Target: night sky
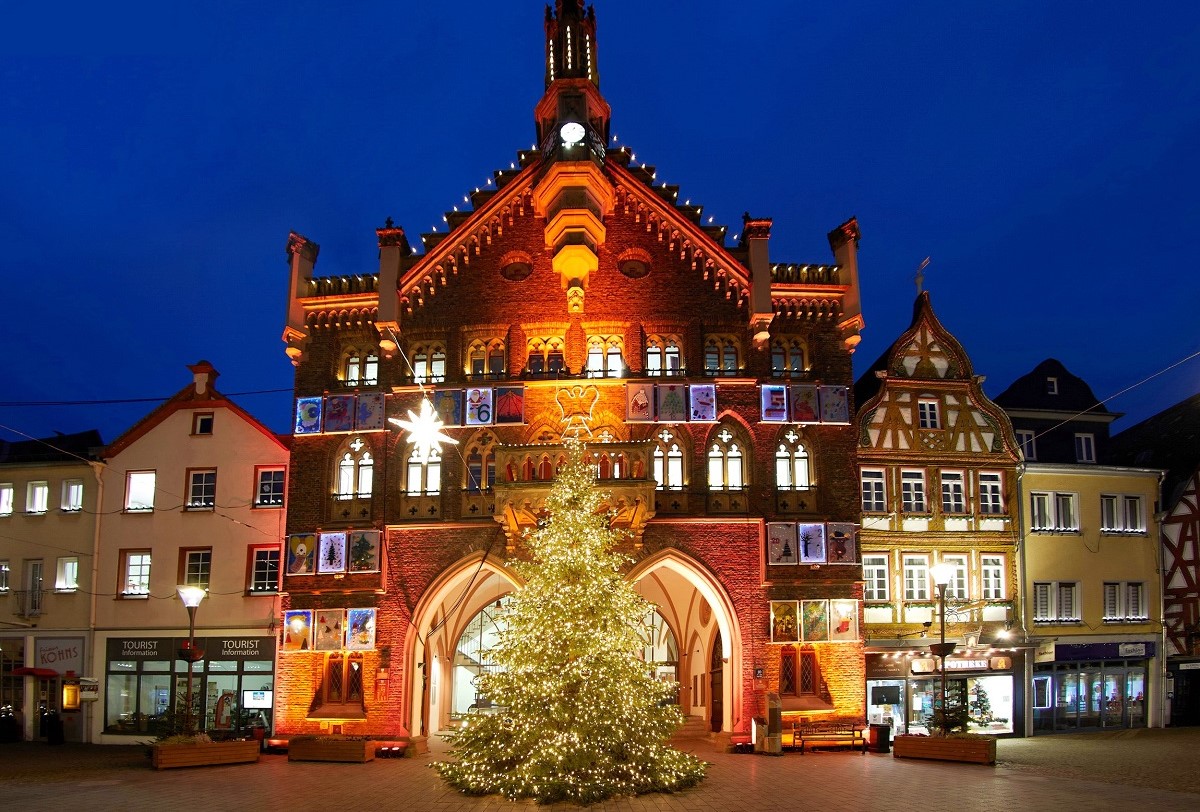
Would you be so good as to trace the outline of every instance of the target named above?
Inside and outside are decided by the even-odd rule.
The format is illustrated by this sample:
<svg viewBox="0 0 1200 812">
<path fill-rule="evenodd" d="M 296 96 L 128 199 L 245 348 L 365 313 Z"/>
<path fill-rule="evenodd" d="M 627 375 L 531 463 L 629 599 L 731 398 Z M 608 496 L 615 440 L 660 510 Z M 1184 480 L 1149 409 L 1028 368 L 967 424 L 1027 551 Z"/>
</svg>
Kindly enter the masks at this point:
<svg viewBox="0 0 1200 812">
<path fill-rule="evenodd" d="M 916 266 L 929 255 L 926 282 L 938 317 L 961 340 L 992 397 L 1048 356 L 1057 358 L 1105 398 L 1200 350 L 1200 265 L 1194 243 L 1200 222 L 1200 4 L 1189 2 L 753 2 L 596 0 L 601 90 L 613 108 L 613 132 L 667 182 L 736 234 L 743 212 L 774 219 L 772 261 L 831 263 L 826 232 L 853 215 L 862 228 L 860 263 L 866 329 L 856 357 L 856 377 L 910 324 Z M 107 442 L 190 381 L 187 365 L 206 358 L 222 373 L 218 387 L 277 432 L 290 427 L 290 394 L 237 394 L 290 388 L 292 368 L 283 351 L 289 229 L 321 244 L 317 275 L 377 272 L 376 228 L 390 215 L 415 241 L 533 141 L 533 108 L 543 92 L 543 3 L 529 1 L 293 3 L 211 2 L 176 11 L 163 4 L 38 4 L 43 10 L 7 7 L 0 37 L 0 275 L 4 288 L 0 341 L 0 438 L 99 429 Z M 1199 357 L 1110 402 L 1118 431 L 1200 390 Z M 30 406 L 32 401 L 150 400 L 139 404 Z"/>
</svg>

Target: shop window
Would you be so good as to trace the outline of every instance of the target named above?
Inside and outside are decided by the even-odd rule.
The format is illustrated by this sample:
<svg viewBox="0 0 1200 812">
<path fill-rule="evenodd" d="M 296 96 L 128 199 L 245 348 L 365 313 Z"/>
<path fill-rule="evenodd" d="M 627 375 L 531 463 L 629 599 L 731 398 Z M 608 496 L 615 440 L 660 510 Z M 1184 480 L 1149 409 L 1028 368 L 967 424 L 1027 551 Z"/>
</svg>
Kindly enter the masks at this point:
<svg viewBox="0 0 1200 812">
<path fill-rule="evenodd" d="M 155 485 L 156 475 L 155 471 L 132 471 L 127 474 L 126 481 L 126 491 L 124 507 L 126 512 L 152 512 L 154 508 Z"/>
</svg>

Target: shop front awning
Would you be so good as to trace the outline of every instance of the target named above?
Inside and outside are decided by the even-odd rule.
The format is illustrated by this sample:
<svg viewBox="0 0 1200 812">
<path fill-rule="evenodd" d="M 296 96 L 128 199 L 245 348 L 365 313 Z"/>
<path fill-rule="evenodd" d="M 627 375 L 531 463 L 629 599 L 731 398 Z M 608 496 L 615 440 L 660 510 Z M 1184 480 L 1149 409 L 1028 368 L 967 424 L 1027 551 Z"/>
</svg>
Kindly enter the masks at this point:
<svg viewBox="0 0 1200 812">
<path fill-rule="evenodd" d="M 21 666 L 13 669 L 11 673 L 15 676 L 32 676 L 42 678 L 55 678 L 59 676 L 58 672 L 53 669 L 47 668 L 31 667 Z"/>
</svg>

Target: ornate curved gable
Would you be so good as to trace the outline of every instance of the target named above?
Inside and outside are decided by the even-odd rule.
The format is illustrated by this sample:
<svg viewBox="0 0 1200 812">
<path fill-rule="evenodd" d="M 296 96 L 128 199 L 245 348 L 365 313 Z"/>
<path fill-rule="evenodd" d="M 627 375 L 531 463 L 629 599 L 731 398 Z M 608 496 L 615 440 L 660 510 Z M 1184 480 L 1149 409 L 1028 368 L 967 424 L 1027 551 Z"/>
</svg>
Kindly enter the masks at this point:
<svg viewBox="0 0 1200 812">
<path fill-rule="evenodd" d="M 970 360 L 960 343 L 944 327 L 933 312 L 928 292 L 921 292 L 914 304 L 913 321 L 907 331 L 893 344 L 889 353 L 887 369 L 890 376 L 915 379 L 968 380 L 974 376 Z"/>
</svg>

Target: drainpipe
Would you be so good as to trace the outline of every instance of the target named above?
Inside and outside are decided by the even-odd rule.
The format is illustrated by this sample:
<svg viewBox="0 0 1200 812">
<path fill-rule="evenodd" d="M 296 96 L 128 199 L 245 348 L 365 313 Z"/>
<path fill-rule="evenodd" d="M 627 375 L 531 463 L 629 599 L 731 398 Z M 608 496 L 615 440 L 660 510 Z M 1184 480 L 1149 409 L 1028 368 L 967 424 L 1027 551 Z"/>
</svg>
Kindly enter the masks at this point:
<svg viewBox="0 0 1200 812">
<path fill-rule="evenodd" d="M 1169 722 L 1167 693 L 1166 688 L 1169 672 L 1167 666 L 1167 636 L 1165 622 L 1165 597 L 1163 536 L 1162 521 L 1165 517 L 1162 489 L 1166 471 L 1160 471 L 1158 477 L 1156 507 L 1161 508 L 1152 514 L 1157 532 L 1153 538 L 1156 548 L 1156 557 L 1159 595 L 1158 618 L 1160 629 L 1159 669 L 1160 673 L 1159 688 L 1159 726 L 1165 728 Z"/>
<path fill-rule="evenodd" d="M 87 665 L 88 660 L 85 659 L 85 675 L 89 670 L 95 675 L 94 664 L 97 657 L 96 644 L 98 573 L 100 558 L 100 543 L 101 525 L 104 514 L 104 482 L 103 475 L 107 464 L 101 461 L 94 461 L 89 463 L 97 484 L 96 511 L 93 533 L 93 543 L 90 586 L 90 601 L 88 625 L 89 630 L 91 667 Z M 84 729 L 83 743 L 92 743 L 94 737 L 92 730 L 95 701 L 80 703 L 85 706 Z M 100 674 L 104 674 L 104 669 L 101 665 Z"/>
<path fill-rule="evenodd" d="M 1024 734 L 1027 738 L 1033 735 L 1032 714 L 1032 683 L 1035 652 L 1031 655 L 1028 645 L 1030 641 L 1029 627 L 1027 623 L 1027 594 L 1028 589 L 1026 568 L 1023 479 L 1026 466 L 1024 459 L 1016 465 L 1017 485 L 1017 554 L 1019 574 L 1019 620 L 1022 632 L 1022 642 L 1026 644 L 1024 662 L 1024 692 L 1025 696 L 1023 725 L 1025 729 Z"/>
</svg>

